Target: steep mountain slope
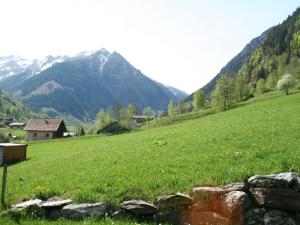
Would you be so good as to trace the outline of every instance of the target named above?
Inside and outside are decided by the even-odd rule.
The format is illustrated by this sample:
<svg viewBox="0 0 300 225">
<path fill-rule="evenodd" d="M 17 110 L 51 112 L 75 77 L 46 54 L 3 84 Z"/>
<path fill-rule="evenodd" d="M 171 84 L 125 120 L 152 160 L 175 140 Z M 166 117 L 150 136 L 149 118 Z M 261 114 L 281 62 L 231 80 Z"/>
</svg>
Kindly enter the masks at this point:
<svg viewBox="0 0 300 225">
<path fill-rule="evenodd" d="M 241 76 L 250 87 L 255 88 L 257 81 L 261 78 L 266 79 L 271 76 L 273 84 L 274 86 L 276 82 L 284 73 L 290 73 L 299 78 L 300 78 L 300 8 L 299 8 L 282 23 L 267 30 L 261 35 L 253 40 L 218 73 L 209 83 L 202 88 L 208 95 L 213 91 L 217 80 L 223 75 L 226 74 L 232 76 Z M 188 101 L 192 100 L 192 94 L 185 100 Z"/>
<path fill-rule="evenodd" d="M 217 81 L 222 75 L 226 74 L 232 76 L 236 75 L 238 72 L 247 61 L 249 57 L 255 50 L 261 46 L 266 39 L 271 29 L 268 29 L 259 36 L 253 39 L 244 47 L 242 51 L 228 62 L 212 80 L 207 84 L 203 87 L 200 89 L 204 90 L 207 95 L 211 95 L 210 94 L 214 89 Z M 191 101 L 193 97 L 193 95 L 191 95 L 185 100 L 190 101 Z"/>
<path fill-rule="evenodd" d="M 256 49 L 250 56 L 237 75 L 242 77 L 250 86 L 255 87 L 258 80 L 261 79 L 270 79 L 268 83 L 270 89 L 272 87 L 280 77 L 287 73 L 291 73 L 296 77 L 300 78 L 300 8 L 299 8 L 281 24 L 273 28 L 269 33 L 267 38 L 260 48 Z"/>
<path fill-rule="evenodd" d="M 188 96 L 188 92 L 187 94 L 186 92 L 170 86 L 166 85 L 165 85 L 168 89 L 170 91 L 174 94 L 172 95 L 175 95 L 179 101 L 183 100 L 184 99 Z"/>
<path fill-rule="evenodd" d="M 39 110 L 42 108 L 52 108 L 61 113 L 70 114 L 78 118 L 94 118 L 100 108 L 107 108 L 118 102 L 125 106 L 130 103 L 134 103 L 141 109 L 148 106 L 155 110 L 161 110 L 165 109 L 170 99 L 177 101 L 177 97 L 167 88 L 163 85 L 154 81 L 147 77 L 135 68 L 120 55 L 116 52 L 110 53 L 104 49 L 93 53 L 82 53 L 74 57 L 65 58 L 62 62 L 53 64 L 48 68 L 40 72 L 35 74 L 28 68 L 23 72 L 0 81 L 0 86 L 4 88 L 15 96 L 23 101 L 25 105 L 35 110 Z"/>
</svg>

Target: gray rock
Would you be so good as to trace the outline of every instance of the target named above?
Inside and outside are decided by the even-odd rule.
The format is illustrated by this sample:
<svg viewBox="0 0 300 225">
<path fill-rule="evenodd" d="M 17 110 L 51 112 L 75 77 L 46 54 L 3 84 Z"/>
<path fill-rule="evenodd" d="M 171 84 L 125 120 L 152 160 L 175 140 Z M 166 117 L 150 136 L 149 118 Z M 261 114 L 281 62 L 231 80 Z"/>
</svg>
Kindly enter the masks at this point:
<svg viewBox="0 0 300 225">
<path fill-rule="evenodd" d="M 227 193 L 224 198 L 224 206 L 222 212 L 223 210 L 223 216 L 232 218 L 233 217 L 242 217 L 244 213 L 251 205 L 251 201 L 247 194 L 245 192 L 239 191 L 234 191 Z"/>
<path fill-rule="evenodd" d="M 177 209 L 172 209 L 174 210 L 164 210 L 159 212 L 157 216 L 157 222 L 160 224 L 167 224 L 178 225 L 185 224 L 184 221 L 184 217 L 183 219 L 181 210 Z"/>
<path fill-rule="evenodd" d="M 12 205 L 11 209 L 12 208 L 19 209 L 25 209 L 29 207 L 38 205 L 39 206 L 42 202 L 42 200 L 38 199 L 34 199 L 30 200 L 23 202 Z"/>
<path fill-rule="evenodd" d="M 34 217 L 44 217 L 45 215 L 45 210 L 41 207 L 40 203 L 41 205 L 42 200 L 38 199 L 34 199 L 30 200 L 12 205 L 11 209 L 8 210 L 8 213 L 11 214 L 15 215 L 20 213 L 23 212 L 30 215 Z"/>
<path fill-rule="evenodd" d="M 71 204 L 63 207 L 62 210 L 62 216 L 68 219 L 81 219 L 92 216 L 99 217 L 105 216 L 105 215 L 107 212 L 107 204 L 103 202 L 98 203 L 80 204 Z"/>
<path fill-rule="evenodd" d="M 54 198 L 50 198 L 52 199 L 48 199 L 48 200 L 41 203 L 41 207 L 46 209 L 51 208 L 61 208 L 67 205 L 72 203 L 72 200 L 70 199 L 66 199 Z"/>
<path fill-rule="evenodd" d="M 232 183 L 225 186 L 223 188 L 225 192 L 238 191 L 246 191 L 248 190 L 248 186 L 247 183 L 243 182 L 238 182 L 236 183 Z"/>
<path fill-rule="evenodd" d="M 277 188 L 251 188 L 250 191 L 251 194 L 256 201 L 259 206 L 267 208 L 272 208 L 285 210 L 292 211 L 299 211 L 300 209 L 300 193 L 295 191 L 291 189 Z"/>
<path fill-rule="evenodd" d="M 137 216 L 151 216 L 157 213 L 158 211 L 156 207 L 152 204 L 144 201 L 142 200 L 132 200 L 128 201 L 124 201 L 121 205 L 121 209 L 128 211 L 128 212 Z"/>
<path fill-rule="evenodd" d="M 296 191 L 300 191 L 300 179 L 298 174 L 297 173 L 287 172 L 288 173 L 283 173 L 268 175 L 263 176 L 259 175 L 254 176 L 248 179 L 248 184 L 253 187 L 272 188 L 290 188 Z"/>
<path fill-rule="evenodd" d="M 179 208 L 187 206 L 192 205 L 193 201 L 192 198 L 187 195 L 181 193 L 177 193 L 173 195 L 167 195 L 158 197 L 156 201 L 158 208 L 163 208 L 161 209 L 168 208 Z"/>
<path fill-rule="evenodd" d="M 112 216 L 112 218 L 120 220 L 121 219 L 127 219 L 131 217 L 131 214 L 128 212 L 124 210 L 118 210 L 114 212 L 113 212 L 111 216 Z"/>
<path fill-rule="evenodd" d="M 192 189 L 192 197 L 194 202 L 204 201 L 217 199 L 222 198 L 222 197 L 225 193 L 224 189 L 223 189 L 219 187 L 196 187 Z"/>
<path fill-rule="evenodd" d="M 248 211 L 244 214 L 244 225 L 264 225 L 264 216 L 265 210 L 260 208 L 256 209 L 252 209 Z"/>
<path fill-rule="evenodd" d="M 264 216 L 264 221 L 265 225 L 296 225 L 295 221 L 285 212 L 278 210 L 270 210 L 266 212 Z"/>
</svg>

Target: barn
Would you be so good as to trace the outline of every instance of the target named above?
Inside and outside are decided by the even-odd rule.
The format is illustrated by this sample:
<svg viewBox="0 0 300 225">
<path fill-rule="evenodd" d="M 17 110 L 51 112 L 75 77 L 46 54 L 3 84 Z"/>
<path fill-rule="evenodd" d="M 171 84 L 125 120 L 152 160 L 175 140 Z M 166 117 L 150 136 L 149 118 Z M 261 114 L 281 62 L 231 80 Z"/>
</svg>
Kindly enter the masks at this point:
<svg viewBox="0 0 300 225">
<path fill-rule="evenodd" d="M 27 131 L 27 137 L 28 141 L 43 140 L 59 138 L 63 137 L 64 132 L 68 132 L 67 131 L 64 121 L 61 119 L 31 119 L 25 127 L 24 130 Z"/>
</svg>

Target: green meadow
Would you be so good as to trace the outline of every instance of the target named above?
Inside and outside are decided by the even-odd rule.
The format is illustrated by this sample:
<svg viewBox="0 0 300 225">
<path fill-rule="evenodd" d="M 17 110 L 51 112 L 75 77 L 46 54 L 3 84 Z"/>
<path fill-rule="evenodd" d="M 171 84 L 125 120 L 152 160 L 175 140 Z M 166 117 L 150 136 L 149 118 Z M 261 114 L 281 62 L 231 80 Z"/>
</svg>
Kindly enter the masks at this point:
<svg viewBox="0 0 300 225">
<path fill-rule="evenodd" d="M 158 195 L 169 194 L 179 191 L 188 193 L 192 187 L 200 185 L 220 185 L 243 180 L 255 174 L 266 174 L 287 171 L 293 171 L 300 172 L 300 93 L 295 93 L 288 96 L 268 96 L 250 104 L 227 111 L 214 114 L 172 125 L 155 128 L 151 128 L 140 131 L 118 135 L 106 136 L 89 136 L 58 140 L 29 143 L 28 152 L 28 160 L 9 167 L 6 199 L 8 204 L 32 197 L 42 197 L 61 196 L 73 198 L 77 202 L 86 202 L 107 201 L 116 208 L 122 201 L 138 197 L 152 202 Z M 54 224 L 54 222 L 44 221 L 37 222 L 24 220 L 20 224 Z M 89 220 L 84 224 L 112 224 L 112 221 L 97 221 Z M 4 220 L 6 224 L 16 224 L 11 220 L 3 215 L 0 219 Z M 77 224 L 77 222 L 60 221 L 55 224 Z M 125 222 L 117 222 L 113 224 L 128 224 Z"/>
</svg>

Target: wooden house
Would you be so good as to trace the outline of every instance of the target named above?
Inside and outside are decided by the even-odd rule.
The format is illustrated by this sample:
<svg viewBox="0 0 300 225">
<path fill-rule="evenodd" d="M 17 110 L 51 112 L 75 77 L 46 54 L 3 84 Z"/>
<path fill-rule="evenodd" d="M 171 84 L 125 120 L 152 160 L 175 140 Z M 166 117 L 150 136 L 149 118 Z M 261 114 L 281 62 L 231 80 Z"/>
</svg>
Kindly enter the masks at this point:
<svg viewBox="0 0 300 225">
<path fill-rule="evenodd" d="M 40 140 L 52 139 L 57 138 L 61 138 L 64 136 L 64 132 L 68 132 L 67 131 L 64 121 L 61 119 L 31 119 L 25 127 L 24 130 L 27 131 L 27 138 L 29 141 Z"/>
</svg>

